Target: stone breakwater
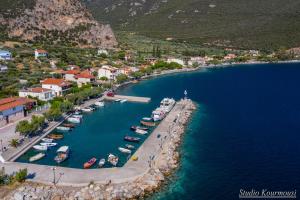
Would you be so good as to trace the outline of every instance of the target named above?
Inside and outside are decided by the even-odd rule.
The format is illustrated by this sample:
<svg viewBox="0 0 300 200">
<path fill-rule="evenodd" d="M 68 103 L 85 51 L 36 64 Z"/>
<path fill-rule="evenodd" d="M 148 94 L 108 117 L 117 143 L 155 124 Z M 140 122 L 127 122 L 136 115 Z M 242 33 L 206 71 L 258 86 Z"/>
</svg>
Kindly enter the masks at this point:
<svg viewBox="0 0 300 200">
<path fill-rule="evenodd" d="M 176 118 L 176 122 L 170 128 L 169 136 L 161 146 L 161 150 L 152 163 L 149 163 L 149 170 L 143 175 L 138 177 L 134 180 L 120 183 L 114 183 L 113 180 L 108 182 L 105 184 L 96 184 L 92 182 L 87 187 L 59 187 L 29 183 L 23 185 L 11 193 L 5 200 L 32 200 L 36 199 L 70 200 L 81 200 L 116 199 L 134 199 L 144 197 L 152 193 L 157 190 L 168 175 L 174 171 L 178 166 L 179 158 L 179 154 L 177 150 L 181 142 L 182 136 L 184 134 L 186 125 L 193 112 L 196 108 L 195 104 L 190 99 L 182 100 L 177 103 L 181 106 L 181 111 Z"/>
</svg>

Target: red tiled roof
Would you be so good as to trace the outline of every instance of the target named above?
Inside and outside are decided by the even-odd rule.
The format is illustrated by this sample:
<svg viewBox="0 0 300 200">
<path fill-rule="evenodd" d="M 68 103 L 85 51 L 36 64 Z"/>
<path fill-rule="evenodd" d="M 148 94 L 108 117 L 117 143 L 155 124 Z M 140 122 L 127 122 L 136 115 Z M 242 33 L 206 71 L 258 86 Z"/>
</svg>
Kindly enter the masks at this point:
<svg viewBox="0 0 300 200">
<path fill-rule="evenodd" d="M 15 101 L 15 97 L 7 97 L 9 98 L 0 99 L 0 105 L 6 104 L 11 102 Z"/>
<path fill-rule="evenodd" d="M 35 51 L 39 52 L 37 53 L 48 53 L 46 50 L 40 49 Z"/>
<path fill-rule="evenodd" d="M 0 100 L 0 101 L 2 104 L 0 106 L 0 111 L 4 111 L 18 106 L 25 105 L 29 103 L 34 103 L 35 101 L 31 99 L 23 97 L 9 97 L 11 98 L 7 98 Z M 3 102 L 7 102 L 8 103 L 3 103 Z"/>
<path fill-rule="evenodd" d="M 26 90 L 25 91 L 36 93 L 41 93 L 49 91 L 52 91 L 49 89 L 38 87 L 35 88 L 29 88 Z"/>
<path fill-rule="evenodd" d="M 59 86 L 63 87 L 61 86 L 66 86 L 70 85 L 70 83 L 65 81 L 66 80 L 53 78 L 49 78 L 44 80 L 43 79 L 42 84 L 51 85 L 55 85 Z"/>
<path fill-rule="evenodd" d="M 80 71 L 78 70 L 70 70 L 63 72 L 66 74 L 71 74 L 75 75 L 80 73 Z"/>
<path fill-rule="evenodd" d="M 94 79 L 95 77 L 88 72 L 84 71 L 86 72 L 83 72 L 75 76 L 75 78 L 83 78 L 90 79 Z"/>
</svg>

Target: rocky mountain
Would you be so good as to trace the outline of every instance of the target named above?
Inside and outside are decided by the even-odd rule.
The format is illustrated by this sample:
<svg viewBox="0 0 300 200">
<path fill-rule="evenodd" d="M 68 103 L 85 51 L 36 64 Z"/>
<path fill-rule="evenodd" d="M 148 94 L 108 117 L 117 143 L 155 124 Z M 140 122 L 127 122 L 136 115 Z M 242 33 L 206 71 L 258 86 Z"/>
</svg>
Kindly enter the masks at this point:
<svg viewBox="0 0 300 200">
<path fill-rule="evenodd" d="M 110 23 L 117 31 L 136 32 L 143 35 L 165 39 L 170 37 L 174 40 L 195 42 L 203 44 L 216 46 L 254 48 L 272 48 L 300 46 L 300 0 L 235 0 L 82 0 L 86 4 L 93 14 L 96 19 Z"/>
<path fill-rule="evenodd" d="M 76 0 L 28 0 L 24 1 L 20 0 L 1 0 L 4 6 L 4 1 L 10 5 L 1 8 L 0 23 L 5 28 L 9 38 L 14 38 L 19 40 L 32 41 L 38 41 L 52 43 L 64 43 L 62 44 L 70 43 L 74 45 L 78 45 L 84 47 L 100 47 L 111 48 L 117 45 L 116 39 L 110 25 L 100 23 L 94 19 L 92 15 L 80 1 Z"/>
</svg>

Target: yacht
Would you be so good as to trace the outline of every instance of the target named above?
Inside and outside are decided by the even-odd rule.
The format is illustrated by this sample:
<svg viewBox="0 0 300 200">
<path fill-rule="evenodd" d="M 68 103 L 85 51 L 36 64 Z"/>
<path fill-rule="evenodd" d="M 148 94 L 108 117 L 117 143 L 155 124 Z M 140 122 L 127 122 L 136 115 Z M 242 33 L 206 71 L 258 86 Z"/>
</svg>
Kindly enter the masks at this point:
<svg viewBox="0 0 300 200">
<path fill-rule="evenodd" d="M 69 156 L 69 147 L 67 146 L 64 146 L 60 147 L 57 151 L 57 156 L 53 159 L 58 163 L 60 163 L 66 160 Z"/>
</svg>

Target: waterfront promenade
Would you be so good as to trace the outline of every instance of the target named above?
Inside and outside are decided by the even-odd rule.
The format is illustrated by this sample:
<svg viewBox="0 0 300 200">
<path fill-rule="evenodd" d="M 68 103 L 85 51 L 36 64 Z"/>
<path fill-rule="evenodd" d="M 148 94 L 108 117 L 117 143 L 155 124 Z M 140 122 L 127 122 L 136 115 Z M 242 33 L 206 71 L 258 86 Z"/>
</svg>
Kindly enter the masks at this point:
<svg viewBox="0 0 300 200">
<path fill-rule="evenodd" d="M 155 165 L 159 154 L 163 151 L 164 145 L 170 138 L 170 133 L 177 122 L 177 119 L 183 111 L 185 105 L 185 101 L 181 101 L 176 104 L 172 110 L 168 115 L 156 128 L 141 146 L 135 153 L 134 156 L 138 157 L 137 161 L 129 160 L 123 167 L 119 168 L 89 169 L 88 170 L 80 169 L 57 167 L 55 169 L 55 182 L 57 185 L 68 186 L 83 186 L 87 185 L 91 182 L 105 184 L 109 182 L 116 183 L 121 183 L 131 181 L 143 176 Z M 12 173 L 23 168 L 27 168 L 32 177 L 31 181 L 46 184 L 52 184 L 54 180 L 53 166 L 47 166 L 32 164 L 12 162 L 4 163 L 0 164 L 0 167 L 5 167 L 6 173 Z"/>
</svg>

